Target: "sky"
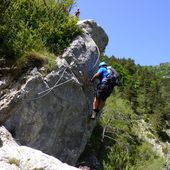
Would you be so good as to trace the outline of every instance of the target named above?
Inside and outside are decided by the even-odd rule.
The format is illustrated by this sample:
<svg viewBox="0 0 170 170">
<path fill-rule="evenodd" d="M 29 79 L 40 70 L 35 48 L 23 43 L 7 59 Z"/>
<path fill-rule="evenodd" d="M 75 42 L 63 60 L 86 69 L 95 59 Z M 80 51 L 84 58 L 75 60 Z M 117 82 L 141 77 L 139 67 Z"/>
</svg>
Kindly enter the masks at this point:
<svg viewBox="0 0 170 170">
<path fill-rule="evenodd" d="M 93 19 L 104 29 L 107 34 L 109 38 L 109 42 L 106 48 L 105 53 L 109 57 L 113 55 L 118 58 L 130 58 L 134 60 L 136 64 L 145 65 L 150 65 L 154 66 L 166 62 L 170 62 L 170 0 L 76 0 L 73 10 L 80 8 L 80 20 L 89 19 Z"/>
</svg>

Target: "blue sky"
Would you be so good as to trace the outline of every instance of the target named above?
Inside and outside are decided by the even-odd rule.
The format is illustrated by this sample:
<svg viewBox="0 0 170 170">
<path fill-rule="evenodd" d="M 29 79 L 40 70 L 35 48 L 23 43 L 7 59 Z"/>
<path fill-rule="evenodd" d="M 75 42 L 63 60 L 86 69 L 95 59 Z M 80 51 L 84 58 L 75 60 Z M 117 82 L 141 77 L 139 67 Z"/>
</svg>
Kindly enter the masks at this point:
<svg viewBox="0 0 170 170">
<path fill-rule="evenodd" d="M 170 0 L 76 0 L 76 4 L 74 10 L 79 7 L 81 12 L 80 17 L 81 20 L 88 19 L 93 19 L 104 29 L 107 34 L 109 38 L 109 42 L 106 48 L 105 53 L 106 55 L 111 56 L 113 55 L 119 58 L 132 58 L 136 64 L 145 65 L 157 65 L 166 62 L 170 62 Z"/>
</svg>

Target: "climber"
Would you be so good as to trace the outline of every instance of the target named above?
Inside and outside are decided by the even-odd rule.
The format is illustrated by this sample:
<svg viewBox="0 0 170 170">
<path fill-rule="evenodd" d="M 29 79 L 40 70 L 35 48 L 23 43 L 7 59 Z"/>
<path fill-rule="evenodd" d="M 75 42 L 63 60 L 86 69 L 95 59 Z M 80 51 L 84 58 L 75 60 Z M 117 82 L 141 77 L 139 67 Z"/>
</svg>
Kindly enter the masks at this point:
<svg viewBox="0 0 170 170">
<path fill-rule="evenodd" d="M 99 65 L 99 69 L 98 70 L 94 75 L 91 80 L 92 83 L 95 79 L 99 79 L 100 81 L 98 85 L 97 86 L 96 95 L 93 102 L 93 111 L 90 118 L 93 119 L 95 119 L 97 113 L 99 113 L 104 106 L 105 104 L 106 99 L 108 98 L 113 90 L 113 89 L 116 84 L 118 80 L 119 75 L 116 70 L 111 67 L 112 66 L 107 67 L 107 64 L 105 62 L 101 62 Z"/>
<path fill-rule="evenodd" d="M 75 12 L 74 14 L 78 19 L 80 15 L 80 9 L 78 8 Z"/>
</svg>

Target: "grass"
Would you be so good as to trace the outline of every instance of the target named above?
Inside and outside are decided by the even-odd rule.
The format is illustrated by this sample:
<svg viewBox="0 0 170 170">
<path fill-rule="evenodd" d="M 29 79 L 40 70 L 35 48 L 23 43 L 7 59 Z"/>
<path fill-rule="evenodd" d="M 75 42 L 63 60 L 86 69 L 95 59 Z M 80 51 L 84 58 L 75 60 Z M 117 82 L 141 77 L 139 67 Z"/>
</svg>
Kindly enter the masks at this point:
<svg viewBox="0 0 170 170">
<path fill-rule="evenodd" d="M 18 160 L 15 158 L 10 158 L 9 160 L 9 164 L 13 164 L 17 166 L 18 168 L 19 166 L 19 160 Z"/>
<path fill-rule="evenodd" d="M 163 169 L 163 168 L 165 165 L 165 160 L 164 159 L 159 157 L 159 158 L 149 161 L 144 165 L 142 165 L 138 167 L 137 166 L 137 170 L 159 170 Z"/>
</svg>

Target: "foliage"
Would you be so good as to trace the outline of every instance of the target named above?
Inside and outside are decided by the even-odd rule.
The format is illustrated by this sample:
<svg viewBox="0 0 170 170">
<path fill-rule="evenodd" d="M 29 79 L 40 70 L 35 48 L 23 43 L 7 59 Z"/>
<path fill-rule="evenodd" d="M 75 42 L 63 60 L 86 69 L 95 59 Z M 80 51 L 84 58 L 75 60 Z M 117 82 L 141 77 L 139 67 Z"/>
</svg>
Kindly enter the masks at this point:
<svg viewBox="0 0 170 170">
<path fill-rule="evenodd" d="M 48 51 L 57 55 L 61 53 L 68 46 L 75 36 L 81 32 L 77 25 L 77 18 L 69 16 L 67 11 L 73 3 L 73 0 L 68 0 L 57 2 L 54 0 L 47 0 L 49 1 L 41 0 L 10 0 L 12 1 L 1 0 L 0 9 L 2 9 L 0 13 L 1 20 L 0 21 L 0 38 L 1 42 L 0 47 L 0 55 L 5 56 L 8 60 L 12 61 L 17 59 L 21 57 L 27 53 L 31 51 Z"/>
<path fill-rule="evenodd" d="M 15 158 L 11 158 L 8 160 L 9 164 L 13 165 L 11 164 L 13 164 L 18 167 L 19 167 L 20 162 L 19 161 L 19 160 Z"/>
<path fill-rule="evenodd" d="M 159 170 L 163 169 L 165 160 L 162 158 L 155 158 L 157 159 L 147 161 L 145 165 L 143 165 L 141 164 L 136 167 L 137 170 Z"/>
<path fill-rule="evenodd" d="M 43 66 L 44 68 L 44 73 L 45 75 L 53 69 L 55 65 L 55 56 L 51 54 L 44 52 L 40 52 L 32 51 L 30 52 L 29 52 L 24 55 L 20 58 L 19 58 L 14 66 L 15 67 L 19 68 L 17 69 L 15 74 L 16 74 L 18 78 L 19 76 L 19 75 L 34 67 L 35 67 L 39 68 Z"/>
<path fill-rule="evenodd" d="M 152 149 L 152 146 L 144 141 L 138 137 L 136 130 L 137 123 L 137 117 L 133 112 L 133 111 L 128 103 L 128 101 L 121 99 L 119 96 L 115 95 L 116 96 L 112 96 L 108 99 L 104 114 L 101 120 L 101 123 L 105 130 L 104 141 L 102 145 L 104 145 L 101 147 L 104 147 L 102 155 L 101 160 L 105 160 L 103 162 L 103 169 L 109 170 L 118 169 L 137 169 L 136 167 L 141 164 L 145 165 L 149 161 L 154 160 L 158 158 Z"/>
<path fill-rule="evenodd" d="M 166 63 L 162 63 L 159 65 L 158 66 L 150 67 L 150 69 L 154 70 L 158 75 L 165 76 L 170 76 L 170 63 L 168 62 Z"/>
</svg>

